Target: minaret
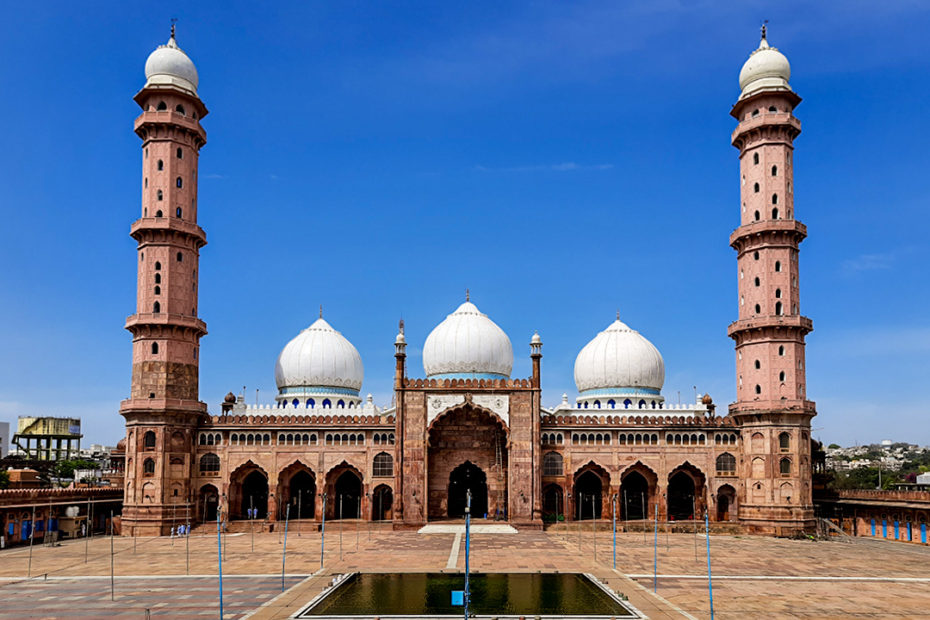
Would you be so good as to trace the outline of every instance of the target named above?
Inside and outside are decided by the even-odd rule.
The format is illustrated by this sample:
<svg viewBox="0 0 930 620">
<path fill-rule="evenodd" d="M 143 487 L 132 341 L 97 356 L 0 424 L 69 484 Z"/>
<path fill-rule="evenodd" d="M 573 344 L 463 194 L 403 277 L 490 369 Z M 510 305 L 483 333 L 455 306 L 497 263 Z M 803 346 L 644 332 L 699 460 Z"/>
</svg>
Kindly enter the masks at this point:
<svg viewBox="0 0 930 620">
<path fill-rule="evenodd" d="M 812 321 L 801 314 L 799 291 L 799 245 L 806 235 L 806 227 L 795 219 L 793 185 L 793 141 L 802 128 L 793 111 L 802 99 L 789 87 L 790 66 L 785 56 L 768 44 L 764 25 L 760 44 L 743 66 L 739 79 L 742 92 L 731 113 L 739 123 L 732 135 L 732 143 L 740 151 L 741 224 L 730 236 L 730 244 L 738 253 L 739 320 L 729 326 L 728 335 L 736 341 L 737 399 L 729 408 L 741 428 L 743 442 L 738 512 L 740 520 L 749 530 L 784 534 L 813 527 L 813 509 L 811 495 L 810 422 L 815 413 L 814 403 L 806 399 L 805 362 L 805 337 L 812 329 Z"/>
<path fill-rule="evenodd" d="M 197 317 L 199 249 L 206 244 L 205 232 L 197 225 L 197 170 L 199 149 L 206 143 L 206 135 L 199 122 L 208 112 L 197 94 L 198 78 L 195 66 L 177 44 L 173 25 L 169 41 L 150 54 L 145 66 L 146 84 L 134 98 L 143 111 L 135 122 L 135 131 L 142 141 L 142 216 L 132 224 L 130 234 L 137 242 L 137 311 L 127 319 L 126 328 L 133 334 L 133 354 L 131 394 L 120 406 L 127 425 L 126 483 L 123 516 L 124 535 L 164 535 L 172 525 L 185 522 L 189 502 L 195 427 L 206 411 L 206 405 L 199 401 L 199 339 L 207 333 L 205 323 Z"/>
</svg>

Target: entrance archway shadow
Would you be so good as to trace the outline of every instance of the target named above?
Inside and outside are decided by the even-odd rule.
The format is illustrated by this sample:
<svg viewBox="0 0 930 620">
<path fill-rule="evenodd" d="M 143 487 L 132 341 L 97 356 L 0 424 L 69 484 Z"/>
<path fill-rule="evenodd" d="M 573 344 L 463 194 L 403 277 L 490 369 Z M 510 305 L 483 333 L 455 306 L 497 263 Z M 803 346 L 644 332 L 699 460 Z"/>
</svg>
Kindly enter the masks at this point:
<svg viewBox="0 0 930 620">
<path fill-rule="evenodd" d="M 448 516 L 452 518 L 464 518 L 465 512 L 467 491 L 471 490 L 471 516 L 476 517 L 484 517 L 488 510 L 488 499 L 487 478 L 485 472 L 468 460 L 451 471 L 449 480 L 448 497 Z"/>
</svg>

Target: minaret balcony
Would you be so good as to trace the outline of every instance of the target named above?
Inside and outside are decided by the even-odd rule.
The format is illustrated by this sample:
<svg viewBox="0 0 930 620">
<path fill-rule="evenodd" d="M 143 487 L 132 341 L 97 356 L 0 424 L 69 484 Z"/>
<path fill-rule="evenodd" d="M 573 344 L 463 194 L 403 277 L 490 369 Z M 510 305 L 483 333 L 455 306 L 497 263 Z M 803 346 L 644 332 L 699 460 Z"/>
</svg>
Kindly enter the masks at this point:
<svg viewBox="0 0 930 620">
<path fill-rule="evenodd" d="M 756 330 L 775 328 L 785 328 L 797 330 L 805 334 L 813 331 L 813 324 L 811 319 L 807 317 L 799 315 L 776 315 L 759 315 L 751 318 L 738 320 L 732 323 L 728 326 L 728 336 L 734 339 L 737 335 Z"/>
<path fill-rule="evenodd" d="M 752 245 L 753 238 L 758 238 L 760 242 L 764 242 L 764 236 L 771 233 L 790 234 L 794 236 L 796 243 L 800 243 L 807 235 L 807 227 L 802 223 L 793 219 L 769 219 L 752 222 L 741 226 L 732 232 L 729 239 L 731 247 L 740 252 L 742 246 Z"/>
<path fill-rule="evenodd" d="M 206 403 L 200 401 L 183 399 L 149 399 L 145 398 L 137 399 L 130 398 L 120 401 L 120 413 L 125 416 L 127 414 L 145 414 L 150 413 L 163 417 L 166 411 L 190 414 L 206 415 L 208 408 Z"/>
<path fill-rule="evenodd" d="M 728 409 L 729 414 L 734 416 L 749 415 L 795 414 L 805 416 L 816 416 L 816 402 L 804 399 L 779 399 L 773 400 L 769 399 L 747 401 L 740 401 L 729 404 Z"/>
<path fill-rule="evenodd" d="M 147 232 L 154 231 L 169 231 L 178 233 L 182 235 L 194 238 L 198 241 L 198 248 L 204 246 L 207 242 L 204 230 L 196 224 L 185 220 L 173 217 L 146 217 L 136 220 L 131 226 L 130 235 L 138 242 L 142 242 L 145 238 Z"/>
<path fill-rule="evenodd" d="M 166 327 L 188 329 L 194 332 L 200 336 L 207 335 L 206 323 L 202 320 L 194 316 L 177 314 L 161 313 L 137 313 L 127 317 L 125 328 L 131 332 L 136 328 L 140 326 L 162 326 Z"/>
</svg>

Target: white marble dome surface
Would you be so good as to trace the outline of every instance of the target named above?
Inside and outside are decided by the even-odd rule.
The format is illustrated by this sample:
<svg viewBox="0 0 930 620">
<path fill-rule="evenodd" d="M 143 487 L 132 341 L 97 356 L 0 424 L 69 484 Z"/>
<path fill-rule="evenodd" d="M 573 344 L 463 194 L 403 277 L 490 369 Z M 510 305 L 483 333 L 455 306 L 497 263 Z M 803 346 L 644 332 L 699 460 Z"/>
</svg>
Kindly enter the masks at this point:
<svg viewBox="0 0 930 620">
<path fill-rule="evenodd" d="M 739 83 L 743 97 L 758 90 L 768 88 L 784 90 L 790 90 L 789 81 L 791 73 L 790 64 L 787 58 L 775 48 L 771 47 L 763 35 L 759 46 L 744 64 L 739 75 Z"/>
<path fill-rule="evenodd" d="M 362 386 L 364 371 L 361 358 L 357 350 L 342 334 L 331 327 L 323 318 L 319 318 L 310 326 L 302 331 L 284 347 L 277 360 L 275 371 L 276 384 L 281 393 L 299 388 L 342 388 L 354 391 L 356 395 Z"/>
<path fill-rule="evenodd" d="M 427 338 L 423 350 L 423 363 L 426 376 L 432 378 L 509 378 L 513 363 L 513 351 L 511 341 L 503 330 L 468 300 L 434 328 Z"/>
<path fill-rule="evenodd" d="M 177 86 L 196 94 L 199 80 L 196 68 L 191 59 L 178 46 L 173 34 L 168 42 L 154 50 L 149 56 L 145 64 L 146 86 L 153 85 L 170 85 Z"/>
<path fill-rule="evenodd" d="M 605 394 L 629 392 L 634 393 L 644 389 L 659 393 L 664 383 L 665 373 L 663 357 L 652 343 L 636 331 L 631 329 L 618 318 L 584 347 L 579 353 L 575 361 L 574 372 L 576 387 L 582 395 L 593 390 L 603 390 Z"/>
</svg>

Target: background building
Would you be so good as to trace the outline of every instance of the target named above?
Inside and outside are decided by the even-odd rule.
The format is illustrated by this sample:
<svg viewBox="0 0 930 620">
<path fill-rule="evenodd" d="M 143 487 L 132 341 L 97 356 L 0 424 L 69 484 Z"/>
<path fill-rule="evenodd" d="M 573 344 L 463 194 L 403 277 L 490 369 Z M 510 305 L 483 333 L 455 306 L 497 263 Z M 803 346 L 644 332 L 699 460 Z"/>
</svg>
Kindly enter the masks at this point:
<svg viewBox="0 0 930 620">
<path fill-rule="evenodd" d="M 14 444 L 18 447 L 21 454 L 27 459 L 53 461 L 76 458 L 80 455 L 81 425 L 80 419 L 73 418 L 19 416 L 18 420 L 17 431 L 13 438 Z"/>
</svg>

